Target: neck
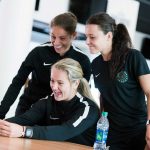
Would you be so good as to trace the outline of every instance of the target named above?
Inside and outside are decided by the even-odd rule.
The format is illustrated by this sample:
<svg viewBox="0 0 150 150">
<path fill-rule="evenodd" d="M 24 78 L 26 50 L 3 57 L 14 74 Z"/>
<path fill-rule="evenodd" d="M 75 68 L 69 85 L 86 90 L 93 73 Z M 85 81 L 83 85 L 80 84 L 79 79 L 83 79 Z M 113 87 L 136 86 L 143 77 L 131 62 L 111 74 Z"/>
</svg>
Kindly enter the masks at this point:
<svg viewBox="0 0 150 150">
<path fill-rule="evenodd" d="M 105 54 L 101 53 L 104 61 L 109 61 L 111 58 L 111 53 Z"/>
</svg>

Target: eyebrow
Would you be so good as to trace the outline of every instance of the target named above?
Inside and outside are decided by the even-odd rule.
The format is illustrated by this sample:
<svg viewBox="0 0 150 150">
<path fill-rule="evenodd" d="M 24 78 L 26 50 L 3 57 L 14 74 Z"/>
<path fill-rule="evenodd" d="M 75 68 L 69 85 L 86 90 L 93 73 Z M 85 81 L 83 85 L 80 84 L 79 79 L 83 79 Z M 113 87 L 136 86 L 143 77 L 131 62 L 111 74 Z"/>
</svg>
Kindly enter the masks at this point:
<svg viewBox="0 0 150 150">
<path fill-rule="evenodd" d="M 62 80 L 54 80 L 52 77 L 50 80 L 62 82 L 65 82 Z"/>
<path fill-rule="evenodd" d="M 54 33 L 49 33 L 49 35 L 51 35 L 55 36 Z M 69 35 L 67 34 L 65 35 L 59 35 L 65 37 Z"/>
</svg>

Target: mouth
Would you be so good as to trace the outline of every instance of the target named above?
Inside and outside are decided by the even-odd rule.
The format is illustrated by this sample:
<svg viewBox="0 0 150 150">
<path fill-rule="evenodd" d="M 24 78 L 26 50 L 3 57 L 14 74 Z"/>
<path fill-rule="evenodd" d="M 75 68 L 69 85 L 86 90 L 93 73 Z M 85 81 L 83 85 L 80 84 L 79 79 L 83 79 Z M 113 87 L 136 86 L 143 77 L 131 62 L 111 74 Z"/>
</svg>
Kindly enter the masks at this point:
<svg viewBox="0 0 150 150">
<path fill-rule="evenodd" d="M 63 47 L 61 46 L 54 46 L 55 49 L 61 49 Z"/>
<path fill-rule="evenodd" d="M 62 97 L 62 93 L 60 92 L 53 92 L 55 97 L 58 98 Z"/>
<path fill-rule="evenodd" d="M 91 45 L 87 45 L 90 47 L 88 48 L 93 48 L 95 46 Z"/>
</svg>

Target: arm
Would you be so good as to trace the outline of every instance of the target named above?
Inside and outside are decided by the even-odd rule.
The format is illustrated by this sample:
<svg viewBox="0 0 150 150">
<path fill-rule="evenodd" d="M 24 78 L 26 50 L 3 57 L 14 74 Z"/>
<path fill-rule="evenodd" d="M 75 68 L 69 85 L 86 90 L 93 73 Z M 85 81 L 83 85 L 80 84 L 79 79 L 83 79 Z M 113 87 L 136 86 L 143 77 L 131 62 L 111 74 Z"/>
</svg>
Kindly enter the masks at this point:
<svg viewBox="0 0 150 150">
<path fill-rule="evenodd" d="M 26 130 L 26 125 L 32 126 L 36 124 L 42 120 L 45 115 L 45 109 L 46 111 L 45 107 L 47 103 L 45 103 L 46 100 L 41 100 L 39 101 L 33 105 L 33 106 L 30 110 L 23 114 L 19 116 L 10 118 L 5 120 L 1 120 L 0 118 L 0 134 L 1 136 L 14 137 L 22 137 L 24 136 L 25 128 Z"/>
<path fill-rule="evenodd" d="M 39 123 L 45 119 L 46 115 L 46 105 L 50 104 L 48 103 L 47 103 L 46 99 L 42 99 L 44 100 L 40 100 L 34 104 L 33 104 L 31 108 L 23 114 L 21 115 L 6 119 L 8 121 L 12 123 L 14 123 L 25 126 L 34 126 L 34 125 Z M 50 105 L 48 108 L 51 109 Z"/>
<path fill-rule="evenodd" d="M 33 69 L 34 67 L 31 65 L 33 64 L 32 61 L 32 57 L 34 57 L 34 55 L 32 51 L 31 54 L 30 52 L 26 59 L 22 64 L 17 74 L 14 78 L 12 82 L 8 88 L 2 101 L 1 100 L 0 111 L 0 119 L 6 118 L 5 117 L 5 116 L 9 109 L 12 104 L 13 104 L 17 97 L 22 87 L 26 81 L 28 77 L 28 76 Z"/>
<path fill-rule="evenodd" d="M 99 117 L 99 110 L 96 104 L 93 106 L 94 105 L 90 106 L 86 105 L 86 107 L 83 107 L 77 110 L 74 114 L 70 120 L 59 125 L 40 126 L 32 126 L 33 130 L 33 136 L 30 138 L 36 139 L 49 140 L 64 141 L 68 140 L 72 138 L 80 135 L 88 129 L 95 125 L 96 125 L 97 121 Z M 14 129 L 14 131 L 17 126 L 13 124 L 8 124 L 12 127 L 9 128 L 12 129 L 11 133 L 12 132 L 14 132 L 12 126 L 16 126 Z M 17 128 L 20 128 L 20 132 L 18 129 L 18 134 L 16 135 L 20 135 L 21 128 L 19 127 Z M 30 120 L 33 116 L 34 115 L 30 115 Z M 10 134 L 11 136 L 13 135 L 11 134 Z M 36 124 L 35 121 L 34 123 Z M 32 125 L 31 123 L 30 126 Z M 89 107 L 89 111 L 88 109 Z M 1 124 L 0 126 L 1 128 Z"/>
<path fill-rule="evenodd" d="M 58 125 L 42 126 L 34 126 L 33 129 L 33 134 L 32 138 L 37 139 L 48 140 L 65 141 L 75 137 L 78 136 L 82 135 L 83 132 L 87 132 L 86 130 L 90 128 L 95 125 L 95 129 L 96 128 L 96 124 L 98 120 L 99 116 L 99 110 L 95 103 L 95 105 L 93 106 L 89 106 L 76 110 L 76 111 L 70 120 L 67 121 L 62 124 Z M 88 110 L 89 107 L 89 112 Z"/>
<path fill-rule="evenodd" d="M 150 120 L 150 74 L 146 74 L 148 75 L 143 75 L 139 77 L 140 84 L 147 98 L 147 120 Z M 150 148 L 150 125 L 147 125 L 146 136 L 146 141 L 149 148 Z"/>
</svg>

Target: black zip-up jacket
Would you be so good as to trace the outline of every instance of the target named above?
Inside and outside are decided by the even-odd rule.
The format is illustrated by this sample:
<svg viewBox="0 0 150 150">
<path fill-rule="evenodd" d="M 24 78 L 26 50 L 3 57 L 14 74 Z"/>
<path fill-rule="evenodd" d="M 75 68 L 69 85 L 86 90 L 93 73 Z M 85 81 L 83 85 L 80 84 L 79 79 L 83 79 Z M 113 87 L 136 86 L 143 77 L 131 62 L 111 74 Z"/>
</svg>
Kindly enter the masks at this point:
<svg viewBox="0 0 150 150">
<path fill-rule="evenodd" d="M 19 106 L 24 106 L 25 108 L 24 113 L 28 108 L 29 110 L 30 106 L 38 100 L 42 98 L 51 93 L 50 84 L 50 66 L 56 62 L 57 61 L 64 58 L 71 58 L 78 61 L 82 67 L 84 73 L 84 77 L 88 80 L 89 80 L 91 73 L 91 67 L 89 58 L 79 50 L 78 51 L 76 47 L 71 46 L 68 52 L 62 57 L 57 53 L 55 52 L 54 47 L 50 44 L 52 43 L 47 43 L 33 49 L 28 55 L 25 60 L 22 64 L 17 74 L 14 78 L 5 95 L 1 103 L 0 108 L 0 118 L 3 119 L 8 111 L 11 105 L 13 104 L 17 97 L 22 87 L 25 83 L 30 73 L 32 73 L 32 75 L 31 79 L 28 84 L 28 86 L 25 90 L 23 94 L 20 98 L 18 107 Z"/>
<path fill-rule="evenodd" d="M 56 101 L 53 96 L 48 96 L 48 98 L 40 100 L 34 104 L 33 104 L 31 108 L 23 114 L 12 118 L 6 119 L 7 121 L 15 123 L 26 126 L 32 126 L 33 128 L 33 134 L 32 138 L 35 139 L 47 140 L 56 141 L 67 141 L 75 143 L 84 144 L 84 145 L 93 146 L 95 138 L 96 132 L 96 125 L 99 118 L 99 109 L 96 103 L 86 98 L 80 97 L 75 96 L 72 100 L 68 101 Z"/>
</svg>

